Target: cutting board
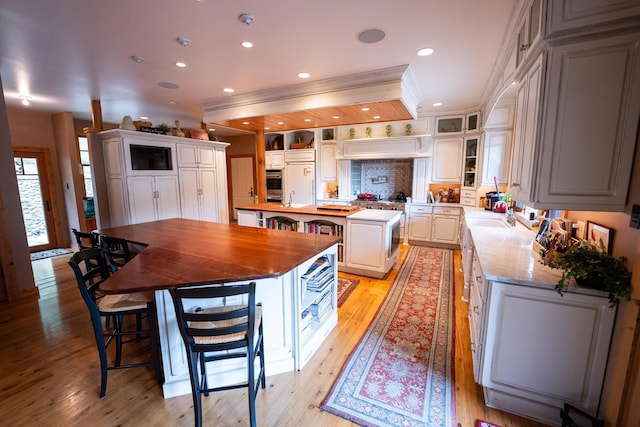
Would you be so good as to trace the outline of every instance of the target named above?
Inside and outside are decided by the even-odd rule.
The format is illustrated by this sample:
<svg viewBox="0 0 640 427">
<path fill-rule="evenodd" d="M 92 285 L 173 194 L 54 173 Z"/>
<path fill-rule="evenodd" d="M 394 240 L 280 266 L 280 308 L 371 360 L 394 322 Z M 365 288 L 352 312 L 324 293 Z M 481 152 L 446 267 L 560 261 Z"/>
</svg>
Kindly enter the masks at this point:
<svg viewBox="0 0 640 427">
<path fill-rule="evenodd" d="M 345 211 L 351 211 L 356 210 L 359 208 L 357 206 L 343 205 L 338 205 L 328 204 L 330 205 L 325 205 L 317 206 L 318 211 L 319 210 L 326 210 Z"/>
</svg>

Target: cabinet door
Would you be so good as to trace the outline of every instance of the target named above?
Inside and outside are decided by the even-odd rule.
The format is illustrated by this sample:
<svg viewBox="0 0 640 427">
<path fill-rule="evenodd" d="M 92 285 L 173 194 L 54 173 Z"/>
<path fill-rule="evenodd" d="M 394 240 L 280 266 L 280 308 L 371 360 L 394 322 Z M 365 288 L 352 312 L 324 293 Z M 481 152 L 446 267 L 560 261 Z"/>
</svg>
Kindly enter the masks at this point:
<svg viewBox="0 0 640 427">
<path fill-rule="evenodd" d="M 154 177 L 148 176 L 137 176 L 127 178 L 127 183 L 129 200 L 130 220 L 131 224 L 153 221 L 157 219 L 156 214 L 156 198 L 157 196 Z"/>
<path fill-rule="evenodd" d="M 162 176 L 155 178 L 155 182 L 157 194 L 156 205 L 157 203 L 157 219 L 159 220 L 180 217 L 180 206 L 179 193 L 178 176 Z"/>
<path fill-rule="evenodd" d="M 215 168 L 215 149 L 207 147 L 198 147 L 198 166 L 201 167 L 211 168 Z"/>
<path fill-rule="evenodd" d="M 198 148 L 196 145 L 188 144 L 177 144 L 177 158 L 179 167 L 196 167 L 198 164 Z"/>
<path fill-rule="evenodd" d="M 505 131 L 497 132 L 494 131 L 485 133 L 483 153 L 482 174 L 482 185 L 494 185 L 494 177 L 497 178 L 498 184 L 503 185 L 508 183 L 509 160 L 511 153 L 511 143 L 512 135 L 511 131 Z"/>
<path fill-rule="evenodd" d="M 483 386 L 535 402 L 558 406 L 563 402 L 573 402 L 590 413 L 596 413 L 598 408 L 615 314 L 615 310 L 608 307 L 607 298 L 570 293 L 560 296 L 553 290 L 497 282 L 493 282 L 488 304 L 482 380 Z M 523 415 L 544 420 L 544 409 L 541 413 L 529 412 Z M 526 410 L 542 406 L 531 404 Z"/>
<path fill-rule="evenodd" d="M 459 216 L 439 215 L 434 214 L 432 217 L 430 241 L 441 243 L 456 244 L 458 243 L 460 219 Z"/>
<path fill-rule="evenodd" d="M 180 168 L 179 172 L 180 182 L 180 195 L 182 218 L 197 220 L 200 220 L 199 199 L 199 194 L 200 190 L 198 180 L 198 168 Z"/>
<path fill-rule="evenodd" d="M 513 198 L 526 204 L 531 204 L 534 181 L 534 172 L 536 145 L 536 141 L 538 130 L 540 95 L 540 88 L 542 76 L 542 56 L 532 67 L 517 94 L 517 112 L 515 148 L 512 161 L 510 190 Z"/>
<path fill-rule="evenodd" d="M 265 153 L 266 169 L 284 169 L 284 151 L 267 151 Z"/>
<path fill-rule="evenodd" d="M 338 199 L 349 199 L 352 191 L 351 186 L 351 160 L 338 160 L 338 169 L 339 177 L 338 175 L 339 192 Z"/>
<path fill-rule="evenodd" d="M 541 146 L 535 200 L 541 207 L 560 206 L 564 209 L 581 210 L 623 211 L 626 203 L 637 136 L 640 110 L 640 33 L 630 34 L 553 47 L 550 51 L 545 94 L 543 128 L 540 139 Z"/>
<path fill-rule="evenodd" d="M 417 241 L 423 241 L 425 242 L 430 240 L 431 226 L 431 215 L 413 215 L 413 214 L 409 216 L 409 239 Z"/>
<path fill-rule="evenodd" d="M 463 138 L 458 139 L 435 139 L 433 142 L 433 162 L 432 181 L 435 183 L 460 183 L 462 178 L 463 142 Z"/>
<path fill-rule="evenodd" d="M 321 165 L 320 163 L 321 175 L 321 181 L 336 181 L 337 177 L 337 171 L 336 160 L 337 148 L 335 144 L 324 144 L 320 146 Z"/>
<path fill-rule="evenodd" d="M 347 254 L 346 265 L 355 268 L 360 268 L 368 270 L 381 271 L 384 269 L 384 258 L 386 253 L 385 240 L 385 226 L 384 222 L 351 220 L 347 222 Z"/>
<path fill-rule="evenodd" d="M 414 158 L 413 181 L 412 197 L 414 202 L 427 202 L 428 186 L 430 174 L 429 166 L 430 166 L 431 159 L 427 158 Z"/>
<path fill-rule="evenodd" d="M 480 140 L 478 136 L 473 137 L 467 137 L 464 141 L 464 156 L 463 169 L 464 167 L 462 186 L 468 188 L 473 188 L 475 189 L 478 183 L 478 179 L 480 168 Z"/>
<path fill-rule="evenodd" d="M 217 222 L 219 221 L 218 214 L 218 206 L 216 186 L 216 173 L 214 169 L 207 169 L 201 168 L 199 172 L 200 208 L 200 220 Z"/>
</svg>

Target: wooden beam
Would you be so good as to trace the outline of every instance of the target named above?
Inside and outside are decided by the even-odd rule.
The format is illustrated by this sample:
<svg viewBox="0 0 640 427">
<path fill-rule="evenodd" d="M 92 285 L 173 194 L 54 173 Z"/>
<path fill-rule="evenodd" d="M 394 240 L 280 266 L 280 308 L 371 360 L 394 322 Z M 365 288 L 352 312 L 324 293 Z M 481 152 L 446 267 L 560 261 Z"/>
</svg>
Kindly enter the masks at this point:
<svg viewBox="0 0 640 427">
<path fill-rule="evenodd" d="M 257 182 L 256 188 L 256 192 L 259 202 L 267 202 L 266 171 L 265 139 L 263 129 L 256 131 L 256 169 L 255 174 Z"/>
</svg>

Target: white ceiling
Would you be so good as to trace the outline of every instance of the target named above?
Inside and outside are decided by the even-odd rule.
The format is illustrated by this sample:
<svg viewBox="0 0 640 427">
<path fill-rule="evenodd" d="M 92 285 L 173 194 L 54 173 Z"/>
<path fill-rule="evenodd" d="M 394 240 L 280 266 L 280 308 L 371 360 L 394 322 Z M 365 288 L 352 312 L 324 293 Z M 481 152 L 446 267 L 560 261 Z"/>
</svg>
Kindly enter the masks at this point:
<svg viewBox="0 0 640 427">
<path fill-rule="evenodd" d="M 0 0 L 0 73 L 7 105 L 55 112 L 70 111 L 75 118 L 91 120 L 91 99 L 100 100 L 104 122 L 119 123 L 124 115 L 130 115 L 135 120 L 145 115 L 155 125 L 181 119 L 183 127 L 198 127 L 203 115 L 202 104 L 228 96 L 221 89 L 232 86 L 236 95 L 277 87 L 301 83 L 296 74 L 304 70 L 312 75 L 311 80 L 324 79 L 409 64 L 420 87 L 423 99 L 418 108 L 420 114 L 459 111 L 478 107 L 496 61 L 514 4 L 521 0 L 324 0 L 320 1 L 282 0 L 261 1 L 167 0 L 58 0 L 54 1 Z M 386 36 L 380 43 L 364 44 L 356 39 L 360 31 L 373 28 L 384 29 Z M 251 25 L 244 25 L 237 17 L 242 13 L 251 13 L 255 19 Z M 431 57 L 418 57 L 415 53 L 426 46 L 436 50 Z M 191 42 L 186 48 L 175 41 L 180 36 L 187 37 Z M 20 95 L 30 96 L 31 107 L 22 107 Z M 180 88 L 168 89 L 158 86 L 160 82 L 175 83 Z M 255 46 L 249 50 L 239 45 L 247 39 Z M 144 62 L 138 64 L 131 59 L 132 54 L 144 57 Z M 175 67 L 177 61 L 186 62 L 187 68 Z M 443 102 L 443 107 L 432 107 L 434 102 Z"/>
</svg>

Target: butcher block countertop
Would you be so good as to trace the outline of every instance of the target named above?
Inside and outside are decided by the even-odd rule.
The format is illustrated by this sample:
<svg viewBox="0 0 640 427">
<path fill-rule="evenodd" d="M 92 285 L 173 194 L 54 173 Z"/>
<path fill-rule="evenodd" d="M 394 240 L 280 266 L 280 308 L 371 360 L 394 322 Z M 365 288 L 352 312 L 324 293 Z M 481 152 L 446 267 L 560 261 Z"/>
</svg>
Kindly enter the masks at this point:
<svg viewBox="0 0 640 427">
<path fill-rule="evenodd" d="M 313 215 L 339 217 L 346 217 L 363 209 L 354 206 L 338 205 L 323 205 L 325 206 L 308 205 L 298 206 L 294 204 L 292 207 L 283 207 L 281 203 L 260 203 L 251 205 L 235 208 L 239 210 L 260 211 Z"/>
<path fill-rule="evenodd" d="M 120 293 L 156 290 L 179 286 L 225 283 L 276 277 L 284 274 L 319 253 L 339 242 L 339 237 L 316 234 L 299 233 L 261 228 L 244 227 L 236 225 L 174 218 L 170 219 L 104 229 L 98 231 L 103 234 L 122 238 L 146 246 L 142 251 L 101 285 L 101 290 L 107 293 Z"/>
</svg>

